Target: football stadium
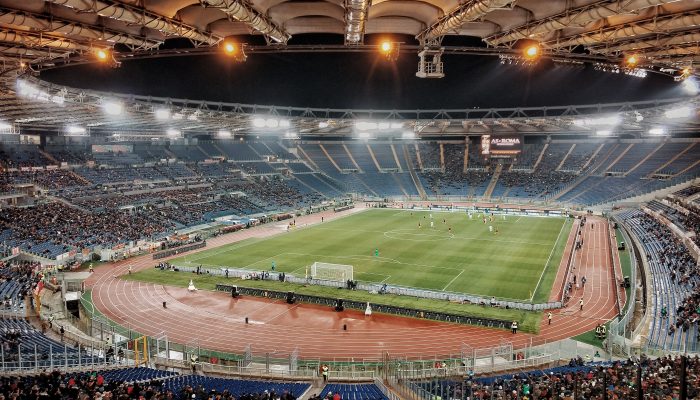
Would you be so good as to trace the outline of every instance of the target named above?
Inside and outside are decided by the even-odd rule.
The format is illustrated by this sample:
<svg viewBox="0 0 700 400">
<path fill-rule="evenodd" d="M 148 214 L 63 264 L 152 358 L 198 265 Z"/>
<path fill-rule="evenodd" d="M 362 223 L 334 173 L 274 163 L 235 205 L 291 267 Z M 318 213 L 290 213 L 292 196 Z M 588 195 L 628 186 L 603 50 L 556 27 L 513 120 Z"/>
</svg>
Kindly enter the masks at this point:
<svg viewBox="0 0 700 400">
<path fill-rule="evenodd" d="M 0 399 L 110 400 L 385 400 L 700 399 L 700 77 L 700 2 L 689 0 L 0 0 Z"/>
</svg>

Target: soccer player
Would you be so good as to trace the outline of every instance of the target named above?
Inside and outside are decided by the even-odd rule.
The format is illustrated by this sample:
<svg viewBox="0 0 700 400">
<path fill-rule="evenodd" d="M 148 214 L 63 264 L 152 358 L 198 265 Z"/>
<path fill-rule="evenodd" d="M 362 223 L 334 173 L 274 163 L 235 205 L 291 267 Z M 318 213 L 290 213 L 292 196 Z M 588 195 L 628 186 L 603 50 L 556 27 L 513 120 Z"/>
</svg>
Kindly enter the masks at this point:
<svg viewBox="0 0 700 400">
<path fill-rule="evenodd" d="M 430 223 L 430 227 L 433 228 L 434 228 L 434 223 L 431 219 Z"/>
<path fill-rule="evenodd" d="M 375 248 L 375 257 L 379 257 L 379 252 L 378 248 Z"/>
<path fill-rule="evenodd" d="M 420 230 L 421 226 L 421 224 L 419 221 L 418 223 L 418 227 Z"/>
<path fill-rule="evenodd" d="M 489 225 L 489 232 L 491 232 L 492 234 L 493 230 L 493 226 L 491 225 Z"/>
<path fill-rule="evenodd" d="M 271 270 L 274 271 L 276 270 L 276 262 L 273 260 L 272 259 L 271 266 Z"/>
</svg>

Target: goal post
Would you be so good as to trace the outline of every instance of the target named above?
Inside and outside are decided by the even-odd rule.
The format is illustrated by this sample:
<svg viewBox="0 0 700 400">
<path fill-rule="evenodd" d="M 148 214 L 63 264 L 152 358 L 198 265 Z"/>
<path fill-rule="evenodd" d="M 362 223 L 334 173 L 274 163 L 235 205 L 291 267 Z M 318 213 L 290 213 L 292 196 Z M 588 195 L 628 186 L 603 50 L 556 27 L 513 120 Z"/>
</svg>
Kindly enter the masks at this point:
<svg viewBox="0 0 700 400">
<path fill-rule="evenodd" d="M 306 275 L 312 279 L 344 282 L 354 279 L 353 272 L 353 265 L 337 264 L 318 262 L 314 262 L 310 268 L 310 273 Z"/>
</svg>

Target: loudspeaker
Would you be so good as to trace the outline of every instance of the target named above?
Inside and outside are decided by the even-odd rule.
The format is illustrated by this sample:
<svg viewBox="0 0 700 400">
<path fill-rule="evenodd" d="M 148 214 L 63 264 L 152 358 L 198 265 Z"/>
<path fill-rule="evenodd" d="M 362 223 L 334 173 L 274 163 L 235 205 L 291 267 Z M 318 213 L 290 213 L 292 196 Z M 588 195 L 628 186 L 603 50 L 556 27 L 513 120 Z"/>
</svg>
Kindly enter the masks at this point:
<svg viewBox="0 0 700 400">
<path fill-rule="evenodd" d="M 294 304 L 295 301 L 294 292 L 289 291 L 288 293 L 287 291 L 286 302 L 289 304 Z"/>
<path fill-rule="evenodd" d="M 343 301 L 343 299 L 337 299 L 336 302 L 335 311 L 340 312 L 344 310 Z"/>
<path fill-rule="evenodd" d="M 231 294 L 232 298 L 236 298 L 240 295 L 239 294 L 237 290 L 237 286 L 233 286 L 232 289 Z"/>
</svg>

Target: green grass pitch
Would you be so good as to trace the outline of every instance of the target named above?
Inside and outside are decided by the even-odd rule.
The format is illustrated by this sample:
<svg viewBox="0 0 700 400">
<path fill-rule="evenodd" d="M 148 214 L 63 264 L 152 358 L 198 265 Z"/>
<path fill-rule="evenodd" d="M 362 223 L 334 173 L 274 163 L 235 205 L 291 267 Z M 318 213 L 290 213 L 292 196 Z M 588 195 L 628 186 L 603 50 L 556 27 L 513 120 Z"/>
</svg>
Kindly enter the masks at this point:
<svg viewBox="0 0 700 400">
<path fill-rule="evenodd" d="M 563 217 L 550 217 L 494 216 L 494 221 L 484 224 L 479 212 L 470 220 L 465 212 L 435 212 L 386 209 L 376 209 L 359 213 L 332 221 L 300 228 L 268 238 L 248 240 L 173 260 L 174 265 L 203 265 L 209 267 L 224 266 L 270 271 L 273 260 L 276 264 L 276 271 L 304 276 L 307 268 L 314 262 L 322 262 L 353 265 L 355 280 L 435 290 L 527 301 L 546 302 L 562 256 L 572 223 Z M 489 224 L 499 231 L 489 233 Z"/>
</svg>

